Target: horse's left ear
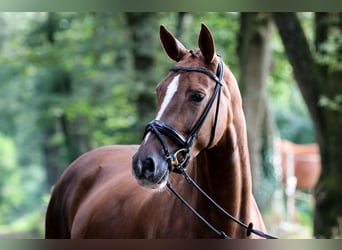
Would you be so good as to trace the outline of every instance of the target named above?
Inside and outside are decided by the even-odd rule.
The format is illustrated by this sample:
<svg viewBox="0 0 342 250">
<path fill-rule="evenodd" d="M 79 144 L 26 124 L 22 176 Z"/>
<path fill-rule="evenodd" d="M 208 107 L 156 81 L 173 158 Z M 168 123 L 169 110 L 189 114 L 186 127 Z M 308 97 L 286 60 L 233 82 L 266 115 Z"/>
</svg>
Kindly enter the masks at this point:
<svg viewBox="0 0 342 250">
<path fill-rule="evenodd" d="M 207 27 L 203 24 L 201 26 L 201 30 L 199 35 L 198 44 L 203 56 L 204 56 L 208 63 L 212 63 L 214 59 L 216 53 L 215 49 L 214 40 L 211 33 Z"/>
</svg>

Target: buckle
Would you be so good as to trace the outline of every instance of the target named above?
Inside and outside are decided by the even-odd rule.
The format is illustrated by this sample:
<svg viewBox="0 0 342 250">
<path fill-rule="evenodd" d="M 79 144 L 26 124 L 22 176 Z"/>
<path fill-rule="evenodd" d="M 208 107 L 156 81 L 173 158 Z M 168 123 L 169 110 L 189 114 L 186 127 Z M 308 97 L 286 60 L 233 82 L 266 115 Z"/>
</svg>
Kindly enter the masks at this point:
<svg viewBox="0 0 342 250">
<path fill-rule="evenodd" d="M 188 162 L 190 157 L 189 150 L 188 148 L 182 148 L 178 150 L 173 154 L 172 154 L 167 157 L 169 161 L 170 165 L 170 170 L 177 173 L 181 173 L 183 172 L 179 169 L 186 167 L 187 163 Z"/>
</svg>

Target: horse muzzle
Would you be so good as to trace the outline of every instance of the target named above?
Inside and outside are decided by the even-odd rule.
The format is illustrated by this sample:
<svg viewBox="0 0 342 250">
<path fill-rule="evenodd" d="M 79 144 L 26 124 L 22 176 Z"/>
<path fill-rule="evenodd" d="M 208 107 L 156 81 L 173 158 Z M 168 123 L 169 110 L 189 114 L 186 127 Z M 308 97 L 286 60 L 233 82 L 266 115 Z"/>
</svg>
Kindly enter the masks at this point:
<svg viewBox="0 0 342 250">
<path fill-rule="evenodd" d="M 139 150 L 133 157 L 132 166 L 132 173 L 135 178 L 140 185 L 148 188 L 155 189 L 160 189 L 164 188 L 167 182 L 168 177 L 169 173 L 168 165 L 164 158 L 158 155 L 139 154 Z M 142 157 L 139 155 L 143 155 Z"/>
</svg>

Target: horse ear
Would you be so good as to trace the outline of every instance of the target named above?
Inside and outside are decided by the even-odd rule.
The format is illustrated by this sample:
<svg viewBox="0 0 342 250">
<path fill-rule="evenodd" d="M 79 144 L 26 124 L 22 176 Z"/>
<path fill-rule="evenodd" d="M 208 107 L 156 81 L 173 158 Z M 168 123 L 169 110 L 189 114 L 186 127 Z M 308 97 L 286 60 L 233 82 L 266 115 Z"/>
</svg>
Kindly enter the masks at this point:
<svg viewBox="0 0 342 250">
<path fill-rule="evenodd" d="M 216 54 L 213 36 L 212 35 L 208 28 L 203 24 L 201 26 L 200 36 L 199 34 L 198 44 L 203 56 L 204 56 L 208 63 L 212 63 L 214 59 L 215 54 Z"/>
<path fill-rule="evenodd" d="M 187 51 L 187 50 L 184 45 L 175 38 L 173 34 L 168 31 L 162 24 L 160 27 L 160 39 L 164 48 L 165 51 L 170 58 L 177 62 L 180 61 Z"/>
</svg>

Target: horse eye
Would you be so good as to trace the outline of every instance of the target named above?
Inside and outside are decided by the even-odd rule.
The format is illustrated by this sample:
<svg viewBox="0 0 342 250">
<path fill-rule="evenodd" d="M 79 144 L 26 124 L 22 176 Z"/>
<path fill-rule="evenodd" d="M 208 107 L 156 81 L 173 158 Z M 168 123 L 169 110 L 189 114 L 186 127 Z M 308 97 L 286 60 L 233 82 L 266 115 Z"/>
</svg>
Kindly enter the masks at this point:
<svg viewBox="0 0 342 250">
<path fill-rule="evenodd" d="M 204 94 L 203 94 L 199 92 L 194 92 L 193 94 L 192 92 L 189 98 L 190 101 L 193 102 L 197 103 L 201 102 L 204 98 Z"/>
</svg>

